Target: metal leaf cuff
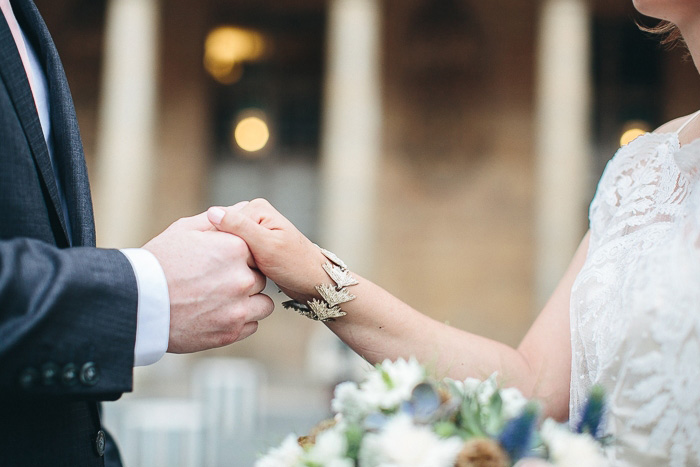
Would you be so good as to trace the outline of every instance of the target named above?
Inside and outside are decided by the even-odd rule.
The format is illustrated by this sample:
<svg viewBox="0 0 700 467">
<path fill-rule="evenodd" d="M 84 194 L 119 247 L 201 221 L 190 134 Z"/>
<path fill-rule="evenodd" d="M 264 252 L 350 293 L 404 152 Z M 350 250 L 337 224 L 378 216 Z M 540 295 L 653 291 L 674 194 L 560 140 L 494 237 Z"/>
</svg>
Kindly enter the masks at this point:
<svg viewBox="0 0 700 467">
<path fill-rule="evenodd" d="M 329 262 L 325 262 L 322 267 L 330 277 L 337 285 L 338 288 L 346 287 L 358 284 L 358 282 L 351 274 L 349 270 L 345 269 L 341 269 L 341 267 L 334 265 Z"/>
<path fill-rule="evenodd" d="M 341 269 L 346 270 L 348 269 L 347 265 L 336 255 L 333 253 L 323 248 L 319 247 L 319 248 L 324 256 L 333 263 L 341 268 Z"/>
<path fill-rule="evenodd" d="M 331 321 L 335 319 L 347 315 L 341 309 L 339 305 L 350 301 L 357 298 L 345 288 L 360 283 L 352 276 L 345 263 L 333 253 L 329 251 L 319 247 L 323 255 L 329 260 L 322 265 L 323 268 L 336 285 L 328 284 L 321 284 L 314 286 L 321 296 L 323 300 L 313 299 L 304 304 L 294 300 L 286 301 L 282 303 L 283 307 L 287 309 L 293 309 L 297 311 L 302 315 L 314 320 L 325 321 Z"/>
<path fill-rule="evenodd" d="M 356 297 L 349 292 L 347 288 L 342 288 L 339 290 L 335 287 L 331 285 L 327 284 L 320 284 L 315 287 L 316 289 L 325 301 L 330 307 L 337 305 L 347 302 L 356 298 Z"/>
<path fill-rule="evenodd" d="M 309 300 L 308 304 L 311 310 L 315 315 L 317 320 L 324 321 L 331 320 L 336 318 L 341 317 L 347 314 L 341 310 L 339 306 L 329 306 L 329 304 L 319 300 L 314 299 L 310 301 Z"/>
</svg>

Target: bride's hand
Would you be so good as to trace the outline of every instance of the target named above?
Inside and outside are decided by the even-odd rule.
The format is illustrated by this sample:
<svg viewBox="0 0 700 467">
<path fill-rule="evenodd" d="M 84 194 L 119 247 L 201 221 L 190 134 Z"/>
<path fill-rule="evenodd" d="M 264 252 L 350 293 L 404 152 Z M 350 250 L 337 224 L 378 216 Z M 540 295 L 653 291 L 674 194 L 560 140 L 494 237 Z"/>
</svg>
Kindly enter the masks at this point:
<svg viewBox="0 0 700 467">
<path fill-rule="evenodd" d="M 228 207 L 213 207 L 208 210 L 208 219 L 218 229 L 238 236 L 246 242 L 260 271 L 275 283 L 285 293 L 292 298 L 304 302 L 319 295 L 313 286 L 331 281 L 321 266 L 327 261 L 317 246 L 309 240 L 288 220 L 282 215 L 265 199 L 257 199 L 249 202 L 244 202 Z"/>
</svg>

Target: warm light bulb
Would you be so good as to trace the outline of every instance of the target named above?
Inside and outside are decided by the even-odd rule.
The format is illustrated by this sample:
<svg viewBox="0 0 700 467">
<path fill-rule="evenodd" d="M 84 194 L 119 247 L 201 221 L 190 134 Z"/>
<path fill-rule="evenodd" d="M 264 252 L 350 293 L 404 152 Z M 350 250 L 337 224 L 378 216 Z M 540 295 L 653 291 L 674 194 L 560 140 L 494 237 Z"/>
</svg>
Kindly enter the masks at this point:
<svg viewBox="0 0 700 467">
<path fill-rule="evenodd" d="M 619 142 L 620 146 L 624 146 L 628 144 L 638 137 L 650 131 L 651 131 L 651 126 L 647 121 L 634 119 L 628 121 L 623 125 L 621 134 Z"/>
<path fill-rule="evenodd" d="M 250 152 L 255 152 L 264 148 L 268 143 L 270 135 L 269 129 L 267 124 L 262 118 L 255 116 L 250 116 L 240 120 L 237 124 L 234 131 L 234 140 L 239 147 L 245 151 Z"/>
<path fill-rule="evenodd" d="M 225 84 L 230 84 L 236 81 L 240 76 L 240 66 L 243 62 L 254 61 L 261 58 L 265 50 L 265 42 L 263 36 L 258 32 L 252 30 L 230 26 L 220 26 L 209 32 L 205 41 L 204 64 L 207 71 L 216 79 Z"/>
<path fill-rule="evenodd" d="M 647 132 L 645 129 L 639 128 L 631 128 L 625 131 L 624 131 L 620 138 L 620 147 L 628 144 L 638 137 Z"/>
</svg>

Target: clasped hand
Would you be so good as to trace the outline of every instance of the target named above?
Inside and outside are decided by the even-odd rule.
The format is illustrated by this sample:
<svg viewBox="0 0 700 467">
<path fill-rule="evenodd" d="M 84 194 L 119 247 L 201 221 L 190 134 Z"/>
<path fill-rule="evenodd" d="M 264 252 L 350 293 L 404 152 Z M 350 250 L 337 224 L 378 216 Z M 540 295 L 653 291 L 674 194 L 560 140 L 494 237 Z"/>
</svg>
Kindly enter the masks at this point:
<svg viewBox="0 0 700 467">
<path fill-rule="evenodd" d="M 250 249 L 258 269 L 278 286 L 286 294 L 293 299 L 304 302 L 319 296 L 315 288 L 315 284 L 326 283 L 329 279 L 322 267 L 326 259 L 317 247 L 267 201 L 263 199 L 256 199 L 249 202 L 242 202 L 230 207 L 213 207 L 208 210 L 208 219 L 218 230 L 232 234 L 244 240 Z"/>
<path fill-rule="evenodd" d="M 206 212 L 196 216 L 180 219 L 143 247 L 157 258 L 163 270 L 167 283 L 170 302 L 170 328 L 168 352 L 177 353 L 186 353 L 224 346 L 241 340 L 253 334 L 258 329 L 258 322 L 266 317 L 273 311 L 274 305 L 269 297 L 261 293 L 266 286 L 266 278 L 257 268 L 249 249 L 242 238 L 216 231 L 207 219 Z"/>
<path fill-rule="evenodd" d="M 326 261 L 319 249 L 266 201 L 259 199 L 226 207 L 213 207 L 206 213 L 178 220 L 143 247 L 158 259 L 166 277 L 170 301 L 170 330 L 168 352 L 186 353 L 224 346 L 246 338 L 257 330 L 258 323 L 273 311 L 273 301 L 262 293 L 266 284 L 266 276 L 276 283 L 281 290 L 293 299 L 305 302 L 318 295 L 313 285 L 329 281 L 321 266 Z"/>
</svg>

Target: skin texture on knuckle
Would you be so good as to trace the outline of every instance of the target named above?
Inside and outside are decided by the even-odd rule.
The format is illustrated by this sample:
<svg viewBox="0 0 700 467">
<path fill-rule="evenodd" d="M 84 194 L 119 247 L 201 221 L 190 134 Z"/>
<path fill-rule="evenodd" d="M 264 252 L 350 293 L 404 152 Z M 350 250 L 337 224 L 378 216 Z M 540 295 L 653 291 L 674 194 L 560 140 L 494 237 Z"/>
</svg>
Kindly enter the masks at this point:
<svg viewBox="0 0 700 467">
<path fill-rule="evenodd" d="M 245 327 L 243 332 L 239 335 L 237 341 L 243 340 L 244 339 L 250 336 L 256 332 L 257 332 L 259 326 L 258 322 L 254 321 L 255 322 L 251 322 L 247 323 Z"/>
<path fill-rule="evenodd" d="M 250 201 L 250 206 L 254 208 L 268 208 L 272 207 L 271 203 L 266 199 L 264 198 L 257 198 Z"/>
<path fill-rule="evenodd" d="M 268 317 L 274 310 L 274 301 L 268 296 L 264 294 L 257 294 L 251 297 L 249 308 L 250 312 L 250 316 L 245 326 L 255 323 Z"/>
<path fill-rule="evenodd" d="M 274 311 L 275 305 L 275 304 L 272 298 L 267 295 L 263 294 L 259 294 L 259 296 L 264 302 L 263 308 L 264 308 L 265 315 L 268 316 Z"/>
<path fill-rule="evenodd" d="M 249 270 L 245 271 L 240 271 L 236 276 L 233 281 L 231 288 L 232 294 L 232 298 L 235 299 L 245 298 L 249 297 L 254 286 L 256 282 L 256 278 L 252 271 Z"/>
<path fill-rule="evenodd" d="M 248 246 L 245 241 L 241 238 L 232 234 L 228 239 L 227 237 L 228 248 L 231 255 L 236 258 L 245 258 L 249 255 L 249 250 Z"/>
</svg>

